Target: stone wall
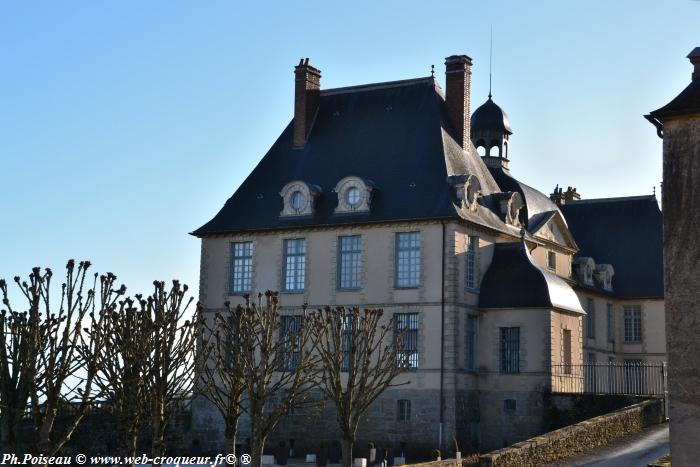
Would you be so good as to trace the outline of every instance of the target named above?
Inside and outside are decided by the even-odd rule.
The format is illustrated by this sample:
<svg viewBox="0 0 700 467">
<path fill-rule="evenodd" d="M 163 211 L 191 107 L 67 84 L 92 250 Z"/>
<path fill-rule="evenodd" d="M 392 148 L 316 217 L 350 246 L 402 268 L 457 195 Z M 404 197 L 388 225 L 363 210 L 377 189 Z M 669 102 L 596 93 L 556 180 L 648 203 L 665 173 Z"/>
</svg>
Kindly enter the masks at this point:
<svg viewBox="0 0 700 467">
<path fill-rule="evenodd" d="M 532 466 L 544 464 L 589 450 L 595 447 L 605 445 L 618 438 L 637 432 L 646 427 L 663 422 L 663 402 L 659 399 L 653 399 L 604 415 L 600 416 L 526 440 L 511 446 L 480 456 L 480 466 L 506 467 L 515 466 Z"/>
</svg>

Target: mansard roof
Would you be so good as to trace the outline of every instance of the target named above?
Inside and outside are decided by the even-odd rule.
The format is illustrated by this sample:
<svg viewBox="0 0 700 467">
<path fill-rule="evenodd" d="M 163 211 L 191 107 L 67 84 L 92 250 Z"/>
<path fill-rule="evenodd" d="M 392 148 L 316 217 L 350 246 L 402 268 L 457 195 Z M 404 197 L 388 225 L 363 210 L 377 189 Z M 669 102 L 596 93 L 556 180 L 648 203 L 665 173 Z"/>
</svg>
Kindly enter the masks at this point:
<svg viewBox="0 0 700 467">
<path fill-rule="evenodd" d="M 433 77 L 325 90 L 321 91 L 320 105 L 305 146 L 299 149 L 293 148 L 293 122 L 288 125 L 268 152 L 214 218 L 195 231 L 192 235 L 201 236 L 231 232 L 378 222 L 466 217 L 471 221 L 502 231 L 513 233 L 491 210 L 487 197 L 480 198 L 477 210 L 473 215 L 460 214 L 453 189 L 447 182 L 447 176 L 474 175 L 479 179 L 483 195 L 501 191 L 472 145 L 464 151 L 453 138 L 441 92 Z M 340 180 L 350 175 L 373 181 L 374 186 L 370 211 L 361 213 L 336 213 L 337 194 L 332 191 Z M 300 180 L 320 187 L 313 214 L 306 217 L 280 217 L 284 202 L 278 193 L 291 180 Z"/>
<path fill-rule="evenodd" d="M 612 280 L 612 287 L 616 296 L 627 299 L 646 298 L 663 298 L 663 265 L 662 214 L 654 195 L 630 197 L 581 200 L 565 203 L 562 208 L 570 229 L 580 248 L 578 257 L 591 257 L 598 264 L 612 264 L 615 274 Z"/>
<path fill-rule="evenodd" d="M 525 241 L 516 242 L 495 244 L 492 262 L 484 277 L 480 288 L 479 303 L 480 308 L 554 308 L 581 314 L 585 314 L 575 293 L 566 281 L 534 263 Z"/>
</svg>

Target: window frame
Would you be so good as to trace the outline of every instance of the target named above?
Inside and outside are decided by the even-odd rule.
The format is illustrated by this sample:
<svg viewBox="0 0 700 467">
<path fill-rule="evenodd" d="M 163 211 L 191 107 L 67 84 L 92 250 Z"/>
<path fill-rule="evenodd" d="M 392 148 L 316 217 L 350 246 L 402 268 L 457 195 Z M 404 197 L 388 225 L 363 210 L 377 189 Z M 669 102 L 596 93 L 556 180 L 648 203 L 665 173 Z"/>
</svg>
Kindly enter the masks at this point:
<svg viewBox="0 0 700 467">
<path fill-rule="evenodd" d="M 243 295 L 252 291 L 253 273 L 254 241 L 250 240 L 230 242 L 229 289 L 229 295 Z M 236 288 L 237 279 L 236 276 L 242 274 L 241 282 L 243 286 L 247 285 L 247 288 L 243 287 L 239 289 Z M 237 255 L 236 250 L 239 245 L 244 251 L 247 250 L 248 254 Z M 239 265 L 243 270 L 237 271 Z"/>
<path fill-rule="evenodd" d="M 362 235 L 347 235 L 338 237 L 337 254 L 337 273 L 336 288 L 340 291 L 355 291 L 362 289 L 362 271 L 363 267 L 362 260 Z M 356 286 L 354 282 L 349 285 L 343 285 L 344 277 L 344 262 L 347 257 L 351 262 L 348 273 L 352 276 L 356 275 Z M 358 241 L 356 245 L 353 249 L 343 250 L 343 244 L 344 240 L 350 240 L 350 239 Z M 351 263 L 356 260 L 356 264 Z"/>
<path fill-rule="evenodd" d="M 623 327 L 623 341 L 627 344 L 637 344 L 641 343 L 643 338 L 642 333 L 642 309 L 641 305 L 623 305 L 623 320 L 624 318 Z"/>
<path fill-rule="evenodd" d="M 564 374 L 570 375 L 572 374 L 573 352 L 572 330 L 568 329 L 562 329 L 562 349 L 563 355 L 562 362 L 564 366 Z"/>
<path fill-rule="evenodd" d="M 615 343 L 615 331 L 614 312 L 614 308 L 613 304 L 608 302 L 606 305 L 606 311 L 607 333 L 607 343 Z"/>
<path fill-rule="evenodd" d="M 552 271 L 556 271 L 556 267 L 557 263 L 556 258 L 556 252 L 548 249 L 547 254 L 547 265 L 548 269 Z"/>
<path fill-rule="evenodd" d="M 306 252 L 307 254 L 306 238 L 301 237 L 299 238 L 292 238 L 284 239 L 283 243 L 282 286 L 282 291 L 285 293 L 303 293 L 306 288 Z M 296 276 L 293 280 L 293 285 L 297 285 L 301 284 L 301 288 L 288 288 L 291 263 L 289 261 L 290 258 L 301 258 L 300 266 L 296 266 L 293 271 L 295 275 L 301 275 L 301 280 Z M 292 242 L 301 242 L 302 248 L 297 247 L 294 252 L 290 253 L 288 245 Z M 292 264 L 297 264 L 296 262 Z"/>
<path fill-rule="evenodd" d="M 465 261 L 465 286 L 468 291 L 477 291 L 479 287 L 478 261 L 479 251 L 479 246 L 480 238 L 475 235 L 467 235 L 466 238 Z"/>
<path fill-rule="evenodd" d="M 411 422 L 411 399 L 397 399 L 397 422 Z"/>
<path fill-rule="evenodd" d="M 397 289 L 415 289 L 420 288 L 421 284 L 422 262 L 422 253 L 421 236 L 420 231 L 407 231 L 405 232 L 395 232 L 395 250 L 394 255 L 395 259 L 394 270 L 394 287 Z M 401 254 L 403 252 L 408 253 L 406 266 L 407 271 L 404 275 L 410 279 L 415 275 L 415 282 L 408 282 L 405 284 L 400 284 Z M 415 236 L 415 238 L 408 241 L 412 244 L 407 247 L 401 247 L 401 236 Z M 411 252 L 416 252 L 415 264 L 411 264 Z M 416 270 L 413 274 L 410 266 L 415 266 Z"/>
<path fill-rule="evenodd" d="M 478 317 L 473 315 L 467 315 L 467 325 L 466 348 L 466 368 L 468 372 L 475 373 L 477 368 L 477 351 L 478 345 L 477 341 L 478 337 Z"/>
<path fill-rule="evenodd" d="M 587 297 L 586 332 L 586 338 L 589 339 L 595 340 L 595 302 L 593 298 Z"/>
<path fill-rule="evenodd" d="M 520 374 L 520 326 L 511 326 L 509 327 L 499 327 L 499 369 L 502 374 Z"/>
<path fill-rule="evenodd" d="M 301 353 L 301 347 L 300 334 L 304 316 L 301 314 L 290 314 L 288 315 L 280 315 L 279 339 L 284 341 L 283 345 L 285 357 L 281 363 L 278 371 L 283 372 L 290 372 L 295 371 L 299 364 Z M 290 323 L 294 329 L 289 329 Z"/>
<path fill-rule="evenodd" d="M 417 370 L 419 367 L 419 359 L 418 342 L 420 325 L 418 312 L 409 312 L 407 313 L 394 313 L 394 332 L 395 340 L 398 332 L 404 332 L 404 338 L 401 344 L 401 348 L 397 353 L 397 366 L 404 360 L 408 362 L 407 370 Z"/>
</svg>

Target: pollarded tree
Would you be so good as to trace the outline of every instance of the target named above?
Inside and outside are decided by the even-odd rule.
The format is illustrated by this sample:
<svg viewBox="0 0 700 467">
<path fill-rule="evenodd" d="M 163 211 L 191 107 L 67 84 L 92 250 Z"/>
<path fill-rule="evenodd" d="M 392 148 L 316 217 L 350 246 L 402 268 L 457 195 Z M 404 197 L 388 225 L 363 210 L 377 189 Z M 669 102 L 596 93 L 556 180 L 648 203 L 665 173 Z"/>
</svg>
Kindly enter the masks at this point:
<svg viewBox="0 0 700 467">
<path fill-rule="evenodd" d="M 342 435 L 343 458 L 345 466 L 350 467 L 353 461 L 353 447 L 356 437 L 356 433 L 361 417 L 369 407 L 387 388 L 407 383 L 395 383 L 396 377 L 407 369 L 410 357 L 416 353 L 407 339 L 404 323 L 396 322 L 393 318 L 382 325 L 383 310 L 379 309 L 365 309 L 361 311 L 357 308 L 347 309 L 343 307 L 325 307 L 316 314 L 315 333 L 319 338 L 318 353 L 321 358 L 321 376 L 319 385 L 326 398 L 333 402 L 336 408 L 337 418 Z"/>
<path fill-rule="evenodd" d="M 193 299 L 184 300 L 188 287 L 174 280 L 170 291 L 166 290 L 164 282 L 155 281 L 153 294 L 145 299 L 141 295 L 136 296 L 140 305 L 139 311 L 146 348 L 143 374 L 153 437 L 151 449 L 151 456 L 162 456 L 165 452 L 165 434 L 172 416 L 191 395 L 195 380 L 195 365 L 197 333 L 200 327 L 200 315 L 196 312 L 193 319 L 186 319 L 188 308 Z"/>
<path fill-rule="evenodd" d="M 236 453 L 235 448 L 237 438 L 238 424 L 243 411 L 243 396 L 246 389 L 246 385 L 242 373 L 241 360 L 242 352 L 240 332 L 240 322 L 241 308 L 231 308 L 230 304 L 226 302 L 226 311 L 222 313 L 216 313 L 212 324 L 203 319 L 202 334 L 202 344 L 199 350 L 198 392 L 213 404 L 221 414 L 224 420 L 227 453 Z"/>
<path fill-rule="evenodd" d="M 84 261 L 76 267 L 74 260 L 69 260 L 66 267 L 66 281 L 62 284 L 60 300 L 51 301 L 51 280 L 53 275 L 50 269 L 33 268 L 28 281 L 15 280 L 27 301 L 28 311 L 20 313 L 14 311 L 9 300 L 6 282 L 0 282 L 3 298 L 1 345 L 2 359 L 0 363 L 1 396 L 4 406 L 2 412 L 3 443 L 12 444 L 20 418 L 28 407 L 34 427 L 33 453 L 54 456 L 71 437 L 76 428 L 100 394 L 94 384 L 97 371 L 96 352 L 103 344 L 101 337 L 92 335 L 83 328 L 88 317 L 100 316 L 116 308 L 118 300 L 127 290 L 124 286 L 115 289 L 116 276 L 110 273 L 99 277 L 101 288 L 97 288 L 97 273 L 91 280 L 87 273 L 91 263 Z M 69 418 L 58 433 L 56 421 L 61 409 L 69 406 Z"/>
<path fill-rule="evenodd" d="M 234 359 L 235 364 L 230 367 L 236 378 L 245 383 L 245 408 L 251 419 L 251 454 L 253 467 L 259 467 L 266 439 L 282 417 L 295 408 L 315 403 L 312 397 L 319 371 L 319 356 L 316 351 L 319 327 L 306 324 L 316 320 L 313 312 L 304 311 L 302 315 L 283 316 L 280 312 L 277 293 L 268 291 L 265 295 L 265 303 L 263 307 L 262 294 L 258 295 L 258 303 L 252 303 L 247 296 L 245 304 L 236 308 L 238 331 L 233 337 L 240 338 L 240 344 L 231 348 L 240 352 Z"/>
</svg>

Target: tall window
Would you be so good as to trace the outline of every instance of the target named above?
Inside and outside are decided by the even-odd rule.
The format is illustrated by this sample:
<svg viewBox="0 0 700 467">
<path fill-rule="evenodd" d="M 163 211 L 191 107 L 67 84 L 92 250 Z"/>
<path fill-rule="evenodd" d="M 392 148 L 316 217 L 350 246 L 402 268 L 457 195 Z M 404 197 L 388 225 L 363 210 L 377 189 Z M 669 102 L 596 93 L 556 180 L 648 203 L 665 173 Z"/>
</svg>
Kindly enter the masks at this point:
<svg viewBox="0 0 700 467">
<path fill-rule="evenodd" d="M 606 307 L 607 327 L 607 341 L 611 343 L 614 342 L 614 317 L 613 306 L 611 303 L 607 303 Z"/>
<path fill-rule="evenodd" d="M 477 317 L 471 315 L 467 317 L 467 338 L 466 347 L 467 353 L 466 357 L 467 361 L 467 371 L 473 372 L 476 371 L 476 367 L 477 331 Z"/>
<path fill-rule="evenodd" d="M 401 399 L 397 401 L 397 421 L 410 421 L 411 415 L 411 400 Z"/>
<path fill-rule="evenodd" d="M 394 313 L 395 323 L 395 329 L 396 333 L 403 332 L 403 339 L 401 343 L 401 349 L 397 357 L 397 364 L 406 364 L 408 368 L 413 369 L 418 368 L 418 313 Z"/>
<path fill-rule="evenodd" d="M 305 239 L 288 239 L 284 241 L 284 291 L 303 291 L 305 280 L 305 266 L 306 244 Z"/>
<path fill-rule="evenodd" d="M 395 276 L 396 277 L 395 284 L 397 288 L 414 288 L 419 286 L 420 282 L 420 263 L 421 259 L 420 242 L 420 236 L 419 232 L 400 232 L 396 233 Z"/>
<path fill-rule="evenodd" d="M 563 354 L 564 372 L 566 374 L 572 374 L 572 334 L 571 330 L 565 329 L 563 330 L 562 339 Z"/>
<path fill-rule="evenodd" d="M 627 343 L 641 342 L 642 338 L 641 333 L 641 306 L 637 305 L 628 305 L 624 307 L 624 341 Z"/>
<path fill-rule="evenodd" d="M 300 315 L 293 315 L 289 316 L 281 316 L 280 320 L 279 337 L 283 342 L 284 353 L 285 357 L 281 365 L 280 371 L 292 371 L 296 369 L 299 363 L 300 354 L 301 348 L 299 331 L 300 333 L 303 317 Z"/>
<path fill-rule="evenodd" d="M 339 237 L 338 268 L 338 282 L 337 287 L 340 289 L 359 289 L 361 286 L 361 237 L 358 235 L 354 236 L 343 236 Z"/>
<path fill-rule="evenodd" d="M 500 369 L 501 373 L 519 373 L 519 356 L 520 338 L 519 327 L 500 327 Z"/>
<path fill-rule="evenodd" d="M 237 242 L 231 243 L 231 256 L 230 293 L 239 293 L 250 292 L 252 284 L 252 268 L 253 242 Z"/>
<path fill-rule="evenodd" d="M 341 332 L 341 348 L 342 354 L 341 371 L 348 372 L 350 367 L 350 363 L 352 342 L 352 334 L 354 318 L 353 314 L 348 314 L 343 317 Z"/>
<path fill-rule="evenodd" d="M 466 261 L 466 287 L 469 289 L 476 289 L 478 286 L 478 275 L 477 271 L 478 261 L 478 252 L 479 238 L 476 236 L 467 236 Z"/>
<path fill-rule="evenodd" d="M 547 260 L 548 268 L 552 270 L 556 270 L 556 253 L 553 251 L 548 251 L 547 256 Z"/>
<path fill-rule="evenodd" d="M 588 338 L 595 339 L 595 311 L 594 300 L 588 297 L 587 302 L 586 330 L 586 334 Z"/>
</svg>

